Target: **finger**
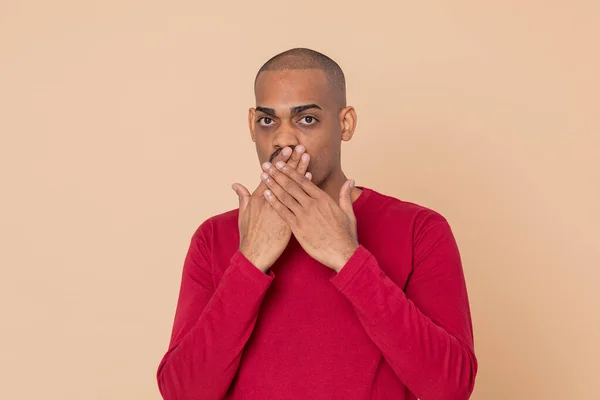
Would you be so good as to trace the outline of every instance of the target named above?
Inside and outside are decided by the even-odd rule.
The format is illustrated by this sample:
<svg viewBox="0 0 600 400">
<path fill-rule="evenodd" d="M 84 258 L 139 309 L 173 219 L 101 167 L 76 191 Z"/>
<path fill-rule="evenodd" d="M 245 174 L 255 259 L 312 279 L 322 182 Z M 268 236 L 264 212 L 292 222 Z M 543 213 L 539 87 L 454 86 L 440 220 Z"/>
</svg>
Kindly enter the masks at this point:
<svg viewBox="0 0 600 400">
<path fill-rule="evenodd" d="M 277 197 L 281 200 L 279 188 L 276 188 L 271 181 L 276 182 L 283 190 L 285 192 L 293 197 L 297 202 L 303 206 L 307 206 L 310 199 L 300 186 L 278 168 L 271 164 L 267 163 L 263 164 L 263 168 L 268 175 L 268 177 L 263 179 L 274 192 Z M 291 168 L 284 163 L 278 161 L 277 165 L 282 165 L 289 170 L 299 174 L 299 172 Z M 309 181 L 304 175 L 300 175 L 306 180 Z M 292 208 L 293 211 L 296 211 Z"/>
<path fill-rule="evenodd" d="M 273 169 L 280 171 L 282 173 L 276 174 L 270 171 L 269 172 L 272 176 L 276 175 L 275 180 L 287 190 L 287 186 L 293 187 L 287 182 L 285 178 L 295 182 L 297 187 L 300 188 L 305 195 L 313 198 L 314 199 L 318 198 L 322 195 L 323 191 L 311 182 L 305 175 L 301 174 L 297 171 L 290 168 L 285 164 L 277 163 Z M 301 202 L 306 199 L 301 196 L 297 197 L 293 196 Z"/>
<path fill-rule="evenodd" d="M 305 174 L 307 171 L 310 160 L 310 157 L 308 153 L 303 153 L 305 154 L 302 154 L 300 162 L 297 169 L 300 174 Z"/>
<path fill-rule="evenodd" d="M 275 179 L 266 172 L 262 172 L 261 178 L 268 188 L 272 193 L 280 202 L 297 215 L 300 210 L 301 206 L 297 200 L 289 193 L 281 187 L 281 185 L 276 182 Z"/>
<path fill-rule="evenodd" d="M 236 192 L 238 196 L 240 213 L 244 212 L 246 208 L 250 198 L 250 194 L 247 188 L 240 184 L 236 183 L 232 184 L 232 189 Z"/>
<path fill-rule="evenodd" d="M 289 147 L 291 156 L 287 164 L 295 170 L 298 166 L 301 160 L 301 158 L 305 150 L 304 146 L 300 145 L 297 145 L 292 153 L 290 148 Z M 284 151 L 288 149 L 288 147 L 287 146 L 284 150 Z M 277 161 L 274 160 L 273 164 L 275 164 Z M 307 171 L 302 172 L 303 173 Z"/>
<path fill-rule="evenodd" d="M 273 162 L 281 161 L 286 162 L 291 162 L 290 156 L 292 155 L 292 149 L 288 147 L 285 147 L 273 160 Z"/>
<path fill-rule="evenodd" d="M 291 161 L 290 157 L 292 153 L 292 149 L 288 147 L 286 147 L 274 158 L 273 162 L 281 161 L 286 162 L 287 162 Z M 253 194 L 257 193 L 261 195 L 263 195 L 265 189 L 266 191 L 267 187 L 262 180 L 261 180 L 258 186 L 253 193 Z M 296 166 L 293 167 L 296 168 Z"/>
<path fill-rule="evenodd" d="M 354 212 L 352 202 L 352 192 L 355 184 L 353 180 L 347 180 L 343 185 L 340 190 L 339 197 L 339 205 L 346 215 L 352 219 L 354 216 Z"/>
<path fill-rule="evenodd" d="M 296 217 L 291 210 L 282 203 L 279 200 L 270 190 L 266 190 L 264 194 L 267 201 L 281 217 L 283 220 L 291 226 L 295 224 Z"/>
<path fill-rule="evenodd" d="M 295 151 L 288 147 L 283 148 L 281 152 L 273 159 L 273 162 L 281 161 L 285 162 L 293 168 L 298 168 L 303 175 L 306 171 L 308 166 L 308 160 L 302 161 L 302 156 L 305 151 L 305 149 L 301 144 L 295 148 Z M 259 185 L 252 194 L 259 192 L 262 195 L 267 188 L 262 180 Z"/>
</svg>

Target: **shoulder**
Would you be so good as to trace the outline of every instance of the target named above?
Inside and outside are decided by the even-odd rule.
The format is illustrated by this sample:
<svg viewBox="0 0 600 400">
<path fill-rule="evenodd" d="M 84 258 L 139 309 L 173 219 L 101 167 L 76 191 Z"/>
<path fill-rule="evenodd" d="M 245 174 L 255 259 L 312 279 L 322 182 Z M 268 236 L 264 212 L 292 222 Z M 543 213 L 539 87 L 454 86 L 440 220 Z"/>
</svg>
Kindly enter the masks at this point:
<svg viewBox="0 0 600 400">
<path fill-rule="evenodd" d="M 210 217 L 203 221 L 195 230 L 193 234 L 193 240 L 200 240 L 204 242 L 213 242 L 214 237 L 238 235 L 238 221 L 239 209 L 236 208 Z"/>
<path fill-rule="evenodd" d="M 449 226 L 446 218 L 438 211 L 427 206 L 395 197 L 367 188 L 366 190 L 370 191 L 369 202 L 369 210 L 377 215 L 381 220 L 393 224 L 409 227 L 413 234 L 413 239 L 417 239 L 424 234 L 430 229 L 437 226 Z"/>
<path fill-rule="evenodd" d="M 438 211 L 427 206 L 388 195 L 368 188 L 363 188 L 369 196 L 368 203 L 370 204 L 366 207 L 371 212 L 375 212 L 384 217 L 391 218 L 398 218 L 407 219 L 418 225 L 429 225 L 441 222 L 447 222 L 445 217 Z"/>
</svg>

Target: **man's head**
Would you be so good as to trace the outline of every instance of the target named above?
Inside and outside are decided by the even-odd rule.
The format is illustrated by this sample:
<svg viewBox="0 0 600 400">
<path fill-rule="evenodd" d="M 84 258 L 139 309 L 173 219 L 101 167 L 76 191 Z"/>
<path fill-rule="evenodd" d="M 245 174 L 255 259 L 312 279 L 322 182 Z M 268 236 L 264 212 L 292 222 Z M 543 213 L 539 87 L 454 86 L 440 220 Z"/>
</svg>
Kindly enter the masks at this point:
<svg viewBox="0 0 600 400">
<path fill-rule="evenodd" d="M 293 148 L 302 144 L 311 158 L 309 170 L 312 174 L 314 184 L 321 185 L 334 174 L 341 174 L 341 141 L 351 140 L 356 124 L 356 114 L 353 108 L 346 106 L 346 95 L 344 74 L 337 63 L 321 53 L 309 49 L 295 48 L 274 56 L 263 65 L 257 74 L 254 87 L 257 107 L 249 109 L 249 123 L 252 139 L 256 145 L 258 156 L 261 163 L 272 160 L 285 146 Z"/>
</svg>

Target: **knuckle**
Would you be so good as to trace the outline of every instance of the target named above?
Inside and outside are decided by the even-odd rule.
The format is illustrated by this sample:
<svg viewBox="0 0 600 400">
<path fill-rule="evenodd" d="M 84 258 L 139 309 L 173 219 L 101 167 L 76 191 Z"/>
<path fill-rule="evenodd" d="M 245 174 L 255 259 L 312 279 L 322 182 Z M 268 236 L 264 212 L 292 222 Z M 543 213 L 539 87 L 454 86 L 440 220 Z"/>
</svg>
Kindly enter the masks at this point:
<svg viewBox="0 0 600 400">
<path fill-rule="evenodd" d="M 282 203 L 287 204 L 292 204 L 290 203 L 294 200 L 292 196 L 286 192 L 283 192 L 280 198 Z"/>
<path fill-rule="evenodd" d="M 282 187 L 287 191 L 289 191 L 293 189 L 295 184 L 295 182 L 289 179 L 284 182 L 283 181 Z"/>
<path fill-rule="evenodd" d="M 304 175 L 302 175 L 299 180 L 299 184 L 302 186 L 306 186 L 310 184 L 311 182 L 311 180 L 307 177 Z"/>
</svg>

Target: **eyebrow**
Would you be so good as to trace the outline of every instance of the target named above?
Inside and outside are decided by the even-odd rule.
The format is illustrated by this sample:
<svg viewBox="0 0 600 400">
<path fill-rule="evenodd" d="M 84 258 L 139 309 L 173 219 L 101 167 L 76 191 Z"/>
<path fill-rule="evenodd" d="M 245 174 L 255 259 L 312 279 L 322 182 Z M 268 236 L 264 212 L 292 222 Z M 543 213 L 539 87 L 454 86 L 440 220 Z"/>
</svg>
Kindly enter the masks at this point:
<svg viewBox="0 0 600 400">
<path fill-rule="evenodd" d="M 306 104 L 308 105 L 303 105 L 292 107 L 290 108 L 290 112 L 291 116 L 293 116 L 303 111 L 310 109 L 317 109 L 321 110 L 321 107 L 316 104 Z M 273 108 L 269 108 L 258 106 L 257 105 L 256 110 L 264 113 L 271 116 L 275 117 L 277 116 L 275 111 Z"/>
</svg>

